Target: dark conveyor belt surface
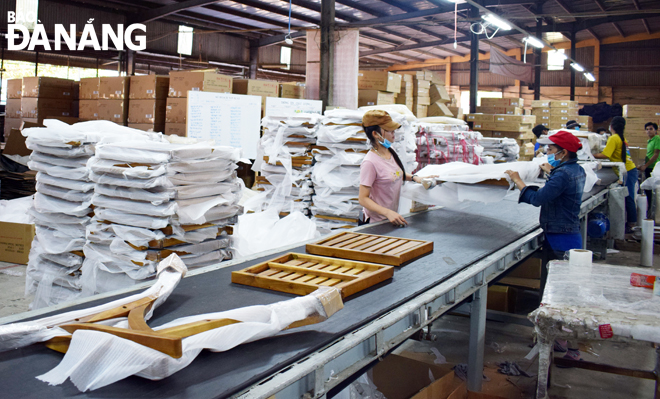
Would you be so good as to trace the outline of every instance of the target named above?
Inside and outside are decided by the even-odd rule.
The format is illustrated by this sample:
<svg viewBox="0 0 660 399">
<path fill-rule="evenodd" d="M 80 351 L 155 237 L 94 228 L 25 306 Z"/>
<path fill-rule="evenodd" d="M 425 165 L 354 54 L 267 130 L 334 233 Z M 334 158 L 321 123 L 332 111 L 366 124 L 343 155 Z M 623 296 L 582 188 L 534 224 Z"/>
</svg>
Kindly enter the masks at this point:
<svg viewBox="0 0 660 399">
<path fill-rule="evenodd" d="M 226 397 L 239 392 L 273 373 L 315 351 L 383 314 L 416 295 L 445 280 L 459 271 L 538 228 L 538 208 L 507 200 L 487 206 L 479 203 L 472 203 L 459 209 L 439 209 L 409 217 L 410 227 L 396 228 L 388 224 L 368 227 L 363 232 L 434 241 L 434 252 L 396 270 L 392 279 L 348 298 L 343 309 L 325 322 L 296 330 L 284 332 L 275 337 L 244 345 L 223 353 L 204 351 L 185 369 L 161 381 L 152 381 L 134 376 L 91 392 L 80 393 L 70 381 L 58 386 L 50 386 L 34 378 L 58 365 L 63 355 L 50 350 L 40 344 L 0 354 L 0 372 L 3 389 L 0 397 L 15 398 L 75 397 L 80 398 L 215 398 Z M 149 325 L 156 326 L 183 316 L 213 312 L 260 304 L 267 304 L 291 298 L 291 295 L 243 286 L 230 283 L 230 272 L 275 257 L 270 256 L 183 279 L 168 300 L 156 312 Z M 66 309 L 71 310 L 97 305 L 102 302 L 98 300 Z M 294 250 L 304 253 L 304 245 Z"/>
</svg>

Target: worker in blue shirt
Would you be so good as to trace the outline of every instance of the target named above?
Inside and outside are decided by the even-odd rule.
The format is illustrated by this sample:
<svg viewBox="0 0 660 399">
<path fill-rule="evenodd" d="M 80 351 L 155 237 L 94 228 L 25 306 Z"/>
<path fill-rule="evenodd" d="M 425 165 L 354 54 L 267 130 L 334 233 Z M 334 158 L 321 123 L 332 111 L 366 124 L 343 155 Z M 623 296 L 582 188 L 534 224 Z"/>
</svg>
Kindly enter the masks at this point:
<svg viewBox="0 0 660 399">
<path fill-rule="evenodd" d="M 542 136 L 540 135 L 546 135 L 549 131 L 548 127 L 544 126 L 543 124 L 539 124 L 532 129 L 532 131 L 536 137 L 537 140 Z M 540 147 L 540 145 L 537 141 L 535 145 L 534 151 L 536 155 Z"/>
</svg>

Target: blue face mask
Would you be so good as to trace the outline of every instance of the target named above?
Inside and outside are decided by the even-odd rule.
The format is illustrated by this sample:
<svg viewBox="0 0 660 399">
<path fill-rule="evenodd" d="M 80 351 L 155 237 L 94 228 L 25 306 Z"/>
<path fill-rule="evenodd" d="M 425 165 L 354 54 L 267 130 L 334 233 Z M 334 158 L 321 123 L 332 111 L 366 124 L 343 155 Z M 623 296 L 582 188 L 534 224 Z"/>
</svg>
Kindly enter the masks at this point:
<svg viewBox="0 0 660 399">
<path fill-rule="evenodd" d="M 391 147 L 392 143 L 388 140 L 385 138 L 382 139 L 385 141 L 381 142 L 378 142 L 382 145 L 387 149 L 389 149 Z"/>
<path fill-rule="evenodd" d="M 548 163 L 554 168 L 560 165 L 561 161 L 562 160 L 556 160 L 555 157 L 555 153 L 547 155 L 547 157 Z"/>
</svg>

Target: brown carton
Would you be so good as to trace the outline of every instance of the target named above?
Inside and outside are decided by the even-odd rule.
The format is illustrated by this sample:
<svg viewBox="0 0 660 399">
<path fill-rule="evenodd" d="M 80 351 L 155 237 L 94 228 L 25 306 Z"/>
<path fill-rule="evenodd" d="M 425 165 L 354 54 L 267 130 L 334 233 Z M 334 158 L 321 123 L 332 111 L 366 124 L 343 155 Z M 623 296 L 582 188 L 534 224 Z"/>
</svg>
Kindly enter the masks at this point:
<svg viewBox="0 0 660 399">
<path fill-rule="evenodd" d="M 4 141 L 6 141 L 12 129 L 20 129 L 22 124 L 22 119 L 10 118 L 6 119 L 5 118 L 4 127 Z"/>
<path fill-rule="evenodd" d="M 5 111 L 6 115 L 6 119 L 17 118 L 21 117 L 21 98 L 8 98 L 6 104 Z"/>
<path fill-rule="evenodd" d="M 533 100 L 531 104 L 531 107 L 534 108 L 550 108 L 550 100 Z"/>
<path fill-rule="evenodd" d="M 22 80 L 22 98 L 28 97 L 33 98 L 40 97 L 40 98 L 63 99 L 67 99 L 71 100 L 74 98 L 73 87 L 76 82 L 66 79 L 43 77 L 24 77 Z"/>
<path fill-rule="evenodd" d="M 234 79 L 233 84 L 233 94 L 256 95 L 262 97 L 262 109 L 265 107 L 266 97 L 278 97 L 279 93 L 279 84 L 274 81 L 267 81 L 251 79 Z"/>
<path fill-rule="evenodd" d="M 187 98 L 168 98 L 166 104 L 166 123 L 185 123 L 187 114 Z"/>
<path fill-rule="evenodd" d="M 23 96 L 21 95 L 22 91 L 22 79 L 8 79 L 7 82 L 7 98 L 10 99 L 19 99 Z"/>
<path fill-rule="evenodd" d="M 423 80 L 417 79 L 413 81 L 413 87 L 415 91 L 419 90 L 420 89 L 429 89 L 430 91 L 431 86 L 431 82 L 426 80 Z"/>
<path fill-rule="evenodd" d="M 573 119 L 573 117 L 564 115 L 565 116 L 559 115 L 554 115 L 550 116 L 549 121 L 551 124 L 554 123 L 559 123 L 565 125 L 562 127 L 565 127 L 566 122 L 572 119 Z"/>
<path fill-rule="evenodd" d="M 578 106 L 578 102 L 576 101 L 560 100 L 562 101 L 550 101 L 550 108 L 577 108 Z"/>
<path fill-rule="evenodd" d="M 458 107 L 449 106 L 447 107 L 456 119 L 464 119 L 462 108 Z"/>
<path fill-rule="evenodd" d="M 436 116 L 442 116 L 453 117 L 454 115 L 449 109 L 444 102 L 442 102 L 438 101 L 431 104 L 428 108 L 427 114 L 429 117 Z"/>
<path fill-rule="evenodd" d="M 451 99 L 447 91 L 443 85 L 433 84 L 430 87 L 430 100 L 434 103 L 438 102 L 445 103 L 450 103 Z"/>
<path fill-rule="evenodd" d="M 395 100 L 394 95 L 396 93 L 374 90 L 359 90 L 358 95 L 358 107 L 366 106 L 381 105 L 394 104 Z"/>
<path fill-rule="evenodd" d="M 165 130 L 164 134 L 169 135 L 175 135 L 179 136 L 186 137 L 186 123 L 166 123 L 165 126 Z"/>
<path fill-rule="evenodd" d="M 32 97 L 23 97 L 21 100 L 21 118 L 38 118 L 42 119 L 53 116 L 71 116 L 71 108 L 72 100 Z"/>
<path fill-rule="evenodd" d="M 358 76 L 358 89 L 363 90 L 375 90 L 399 93 L 401 89 L 402 76 L 398 74 L 385 71 L 359 71 Z"/>
<path fill-rule="evenodd" d="M 492 114 L 500 114 L 519 115 L 523 115 L 523 109 L 518 107 L 505 106 L 495 107 L 479 106 L 475 108 L 477 113 Z"/>
<path fill-rule="evenodd" d="M 487 309 L 503 312 L 509 312 L 511 313 L 515 312 L 515 308 L 517 296 L 517 290 L 513 287 L 496 285 L 488 287 L 487 300 Z"/>
<path fill-rule="evenodd" d="M 660 115 L 660 105 L 635 105 L 627 104 L 623 106 L 623 116 L 627 118 L 654 118 Z"/>
<path fill-rule="evenodd" d="M 372 374 L 374 384 L 387 399 L 447 399 L 461 382 L 456 379 L 450 365 L 441 365 L 431 364 L 407 357 L 391 354 L 375 365 Z"/>
<path fill-rule="evenodd" d="M 284 98 L 303 99 L 305 98 L 305 85 L 298 83 L 282 83 L 280 91 L 280 97 Z"/>
<path fill-rule="evenodd" d="M 117 77 L 101 77 L 99 83 L 99 99 L 112 100 L 121 100 L 128 99 L 130 82 L 130 77 L 124 77 L 121 76 Z"/>
<path fill-rule="evenodd" d="M 535 124 L 537 118 L 533 115 L 494 115 L 494 122 L 500 123 L 503 122 L 507 123 L 528 124 Z"/>
<path fill-rule="evenodd" d="M 408 82 L 411 83 L 413 82 L 413 75 L 407 74 L 398 73 L 402 76 L 402 82 L 403 82 L 408 83 Z M 403 87 L 403 83 L 402 83 L 402 87 Z"/>
<path fill-rule="evenodd" d="M 138 99 L 164 99 L 167 97 L 169 88 L 169 76 L 147 75 L 140 76 L 130 76 L 130 90 L 129 97 L 131 100 Z"/>
<path fill-rule="evenodd" d="M 161 128 L 165 122 L 166 102 L 166 98 L 161 99 L 153 99 L 129 100 L 128 121 L 129 124 L 154 124 Z"/>
<path fill-rule="evenodd" d="M 424 70 L 424 79 L 431 82 L 432 84 L 443 85 L 444 85 L 444 79 L 441 75 L 434 71 Z"/>
<path fill-rule="evenodd" d="M 35 233 L 35 224 L 29 224 L 14 223 L 4 222 L 0 222 L 0 230 L 3 234 L 0 234 L 0 261 L 12 263 L 24 264 L 28 263 L 31 246 Z"/>
<path fill-rule="evenodd" d="M 551 117 L 552 116 L 570 116 L 574 117 L 573 119 L 577 118 L 578 114 L 578 109 L 576 108 L 549 108 Z"/>
<path fill-rule="evenodd" d="M 126 123 L 128 110 L 128 102 L 122 99 L 112 100 L 103 99 L 105 100 L 98 100 L 98 108 L 99 120 L 106 120 L 114 122 L 123 125 Z"/>
<path fill-rule="evenodd" d="M 522 108 L 524 105 L 524 100 L 521 98 L 481 98 L 481 106 L 489 106 L 498 107 L 502 106 L 507 107 L 509 106 Z"/>
<path fill-rule="evenodd" d="M 413 98 L 414 104 L 414 106 L 423 105 L 423 106 L 427 106 L 431 104 L 431 100 L 430 97 L 426 96 L 417 96 Z"/>
<path fill-rule="evenodd" d="M 174 71 L 170 72 L 170 83 L 168 97 L 187 97 L 187 91 L 201 91 L 227 93 L 232 93 L 233 85 L 233 79 L 231 76 L 221 75 L 214 71 L 204 70 L 206 71 Z"/>
<path fill-rule="evenodd" d="M 89 120 L 99 120 L 99 100 L 79 100 L 79 116 L 80 120 L 84 121 Z"/>
<path fill-rule="evenodd" d="M 428 116 L 428 106 L 426 105 L 417 105 L 413 107 L 413 111 L 416 117 L 419 118 L 423 118 Z"/>
<path fill-rule="evenodd" d="M 99 98 L 99 88 L 100 78 L 96 77 L 97 78 L 81 78 L 79 85 L 79 94 L 80 100 L 93 100 Z"/>
<path fill-rule="evenodd" d="M 494 115 L 490 114 L 480 114 L 476 113 L 474 114 L 467 114 L 466 117 L 466 121 L 473 122 L 494 122 Z"/>
<path fill-rule="evenodd" d="M 147 131 L 158 132 L 163 133 L 164 131 L 164 124 L 160 125 L 161 126 L 154 124 L 134 124 L 130 123 L 129 122 L 128 127 L 140 130 Z"/>
</svg>

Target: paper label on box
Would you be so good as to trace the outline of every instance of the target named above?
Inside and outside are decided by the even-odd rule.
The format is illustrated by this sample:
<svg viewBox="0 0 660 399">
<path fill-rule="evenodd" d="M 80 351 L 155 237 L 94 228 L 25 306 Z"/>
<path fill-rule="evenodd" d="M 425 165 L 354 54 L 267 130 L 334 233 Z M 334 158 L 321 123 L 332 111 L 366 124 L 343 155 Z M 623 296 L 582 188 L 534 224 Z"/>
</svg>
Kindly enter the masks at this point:
<svg viewBox="0 0 660 399">
<path fill-rule="evenodd" d="M 196 87 L 194 87 L 190 89 L 192 90 L 190 91 L 200 91 L 200 88 Z"/>
<path fill-rule="evenodd" d="M 602 339 L 608 339 L 613 337 L 613 332 L 612 328 L 610 324 L 605 324 L 603 325 L 599 325 L 599 332 Z"/>
<path fill-rule="evenodd" d="M 94 113 L 94 115 L 93 113 L 94 117 L 98 117 L 98 113 Z"/>
<path fill-rule="evenodd" d="M 145 92 L 147 92 L 147 94 L 152 94 L 153 92 L 153 90 L 149 89 Z"/>
<path fill-rule="evenodd" d="M 165 107 L 168 109 L 172 109 L 172 107 L 173 106 L 169 105 Z"/>
<path fill-rule="evenodd" d="M 120 90 L 116 90 L 118 91 L 115 91 L 116 96 L 117 95 L 121 95 L 122 91 Z"/>
<path fill-rule="evenodd" d="M 94 93 L 92 94 L 97 94 L 100 92 L 96 90 L 92 92 Z"/>
<path fill-rule="evenodd" d="M 122 116 L 119 114 L 114 114 L 114 118 L 119 118 Z"/>
<path fill-rule="evenodd" d="M 63 112 L 62 115 L 65 116 L 69 116 L 69 113 L 67 112 Z"/>
<path fill-rule="evenodd" d="M 151 114 L 147 114 L 146 113 L 145 118 L 151 118 L 154 116 Z"/>
<path fill-rule="evenodd" d="M 63 95 L 66 96 L 68 96 L 72 94 L 69 92 L 63 92 Z"/>
</svg>

